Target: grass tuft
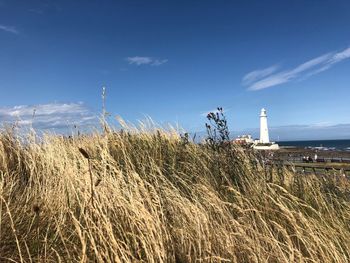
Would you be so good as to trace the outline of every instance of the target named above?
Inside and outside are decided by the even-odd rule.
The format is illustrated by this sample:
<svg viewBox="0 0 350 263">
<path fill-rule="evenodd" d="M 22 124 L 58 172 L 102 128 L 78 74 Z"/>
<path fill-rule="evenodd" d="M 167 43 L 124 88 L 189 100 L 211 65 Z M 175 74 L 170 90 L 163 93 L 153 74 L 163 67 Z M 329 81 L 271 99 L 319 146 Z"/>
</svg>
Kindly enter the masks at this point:
<svg viewBox="0 0 350 263">
<path fill-rule="evenodd" d="M 340 178 L 331 176 L 321 178 L 314 175 L 301 176 L 285 170 L 267 170 L 256 154 L 228 144 L 217 149 L 189 142 L 171 130 L 153 129 L 129 129 L 125 126 L 122 132 L 116 132 L 109 128 L 101 134 L 82 135 L 70 138 L 46 134 L 41 140 L 23 140 L 10 131 L 0 133 L 0 261 L 31 262 L 350 262 L 350 207 L 349 182 Z"/>
</svg>

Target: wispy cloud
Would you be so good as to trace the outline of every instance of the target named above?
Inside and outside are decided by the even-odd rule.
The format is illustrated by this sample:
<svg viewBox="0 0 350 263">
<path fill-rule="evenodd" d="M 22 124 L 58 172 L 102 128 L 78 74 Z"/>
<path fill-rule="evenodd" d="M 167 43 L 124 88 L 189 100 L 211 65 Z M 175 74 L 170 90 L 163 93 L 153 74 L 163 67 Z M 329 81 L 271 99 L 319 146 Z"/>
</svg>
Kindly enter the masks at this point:
<svg viewBox="0 0 350 263">
<path fill-rule="evenodd" d="M 0 108 L 0 123 L 16 123 L 22 126 L 31 125 L 38 129 L 61 129 L 66 128 L 70 125 L 84 126 L 96 124 L 97 122 L 97 116 L 82 103 L 50 103 L 52 104 L 30 105 L 24 105 L 9 107 L 4 107 Z"/>
<path fill-rule="evenodd" d="M 216 113 L 220 112 L 216 109 L 214 109 L 209 111 L 205 111 L 201 113 L 200 112 L 200 116 L 205 117 L 210 113 L 212 112 L 216 114 Z M 231 110 L 229 109 L 223 109 L 223 113 L 226 113 Z"/>
<path fill-rule="evenodd" d="M 346 59 L 350 58 L 350 47 L 342 51 L 328 53 L 320 56 L 307 61 L 292 69 L 288 70 L 282 70 L 277 73 L 277 66 L 272 66 L 265 69 L 252 71 L 244 76 L 242 80 L 242 85 L 248 86 L 248 90 L 259 90 L 264 89 L 286 83 L 291 81 L 300 79 L 301 80 L 320 73 L 330 68 L 336 64 Z"/>
<path fill-rule="evenodd" d="M 255 70 L 247 74 L 243 77 L 242 82 L 244 85 L 248 85 L 254 82 L 259 79 L 263 78 L 271 74 L 277 70 L 279 66 L 275 65 L 264 69 Z"/>
<path fill-rule="evenodd" d="M 127 57 L 126 60 L 130 65 L 138 65 L 136 66 L 144 65 L 159 66 L 169 61 L 166 59 L 159 59 L 151 57 L 135 56 L 133 57 Z"/>
<path fill-rule="evenodd" d="M 17 27 L 12 26 L 0 25 L 0 30 L 14 34 L 19 34 L 19 31 L 15 28 Z"/>
</svg>

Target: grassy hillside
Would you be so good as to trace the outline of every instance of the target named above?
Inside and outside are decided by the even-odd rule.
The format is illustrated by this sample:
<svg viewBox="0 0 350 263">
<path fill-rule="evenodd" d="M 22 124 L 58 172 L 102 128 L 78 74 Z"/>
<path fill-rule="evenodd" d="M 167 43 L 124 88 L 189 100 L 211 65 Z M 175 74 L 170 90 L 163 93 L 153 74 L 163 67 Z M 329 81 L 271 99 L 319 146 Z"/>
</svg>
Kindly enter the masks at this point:
<svg viewBox="0 0 350 263">
<path fill-rule="evenodd" d="M 48 135 L 38 142 L 32 136 L 24 143 L 10 131 L 0 134 L 0 262 L 206 262 L 350 262 L 350 207 L 348 182 L 341 178 L 318 178 L 312 175 L 298 176 L 284 170 L 266 171 L 254 153 L 246 153 L 240 148 L 229 146 L 217 149 L 185 142 L 175 132 L 134 130 L 129 132 L 113 132 L 70 138 Z"/>
</svg>

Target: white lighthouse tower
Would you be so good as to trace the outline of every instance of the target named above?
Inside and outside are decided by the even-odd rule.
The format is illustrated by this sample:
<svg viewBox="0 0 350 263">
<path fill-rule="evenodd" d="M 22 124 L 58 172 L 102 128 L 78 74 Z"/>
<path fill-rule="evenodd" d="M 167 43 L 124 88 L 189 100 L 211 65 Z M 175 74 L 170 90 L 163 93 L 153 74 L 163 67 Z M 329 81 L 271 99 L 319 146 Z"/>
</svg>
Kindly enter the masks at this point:
<svg viewBox="0 0 350 263">
<path fill-rule="evenodd" d="M 266 111 L 263 107 L 261 110 L 260 119 L 260 143 L 264 144 L 268 144 L 270 143 L 269 138 L 268 128 L 267 121 L 267 116 Z"/>
<path fill-rule="evenodd" d="M 279 145 L 273 142 L 270 142 L 269 137 L 268 127 L 267 120 L 267 116 L 266 111 L 263 107 L 261 110 L 260 117 L 260 139 L 255 141 L 253 147 L 254 149 L 261 150 L 277 150 L 279 149 Z"/>
</svg>

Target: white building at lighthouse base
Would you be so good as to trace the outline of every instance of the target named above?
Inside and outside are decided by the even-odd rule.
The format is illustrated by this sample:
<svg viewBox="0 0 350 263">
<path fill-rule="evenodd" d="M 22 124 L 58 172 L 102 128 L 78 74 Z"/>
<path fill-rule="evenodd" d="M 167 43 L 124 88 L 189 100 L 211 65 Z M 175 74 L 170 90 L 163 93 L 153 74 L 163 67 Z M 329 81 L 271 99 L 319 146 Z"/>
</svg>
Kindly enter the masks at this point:
<svg viewBox="0 0 350 263">
<path fill-rule="evenodd" d="M 254 149 L 259 150 L 278 150 L 280 149 L 278 144 L 277 144 L 273 142 L 271 142 L 271 143 L 267 145 L 263 144 L 254 144 L 253 147 Z"/>
</svg>

